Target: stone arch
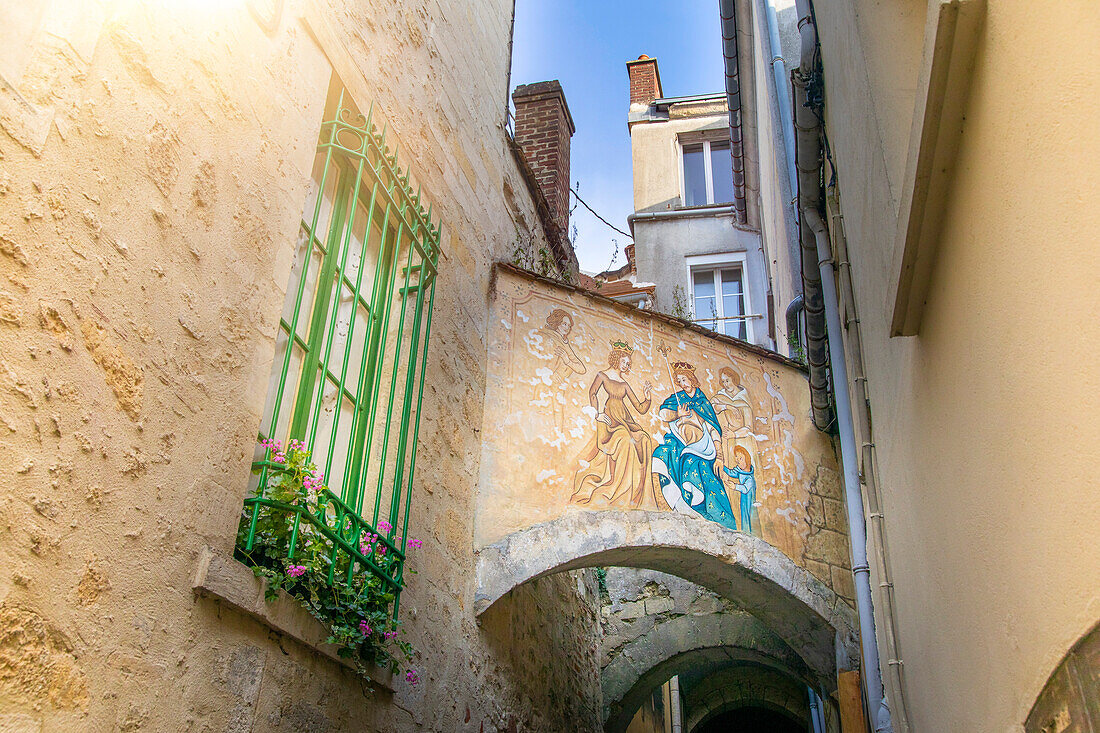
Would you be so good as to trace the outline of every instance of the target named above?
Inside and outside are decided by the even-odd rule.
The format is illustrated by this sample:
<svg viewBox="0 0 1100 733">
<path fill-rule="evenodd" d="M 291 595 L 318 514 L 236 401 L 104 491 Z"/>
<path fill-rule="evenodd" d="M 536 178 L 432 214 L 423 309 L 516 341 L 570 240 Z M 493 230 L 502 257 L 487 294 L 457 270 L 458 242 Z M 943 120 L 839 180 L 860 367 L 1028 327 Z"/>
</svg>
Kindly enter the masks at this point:
<svg viewBox="0 0 1100 733">
<path fill-rule="evenodd" d="M 684 732 L 691 733 L 722 713 L 742 707 L 762 707 L 781 714 L 808 729 L 810 722 L 809 704 L 805 687 L 800 681 L 771 669 L 745 664 L 726 669 L 709 676 L 686 696 Z"/>
<path fill-rule="evenodd" d="M 647 568 L 682 577 L 730 599 L 765 623 L 822 678 L 834 679 L 837 664 L 846 665 L 858 656 L 853 610 L 827 586 L 774 547 L 756 537 L 689 516 L 668 512 L 606 510 L 572 512 L 558 519 L 523 529 L 479 550 L 477 560 L 478 589 L 474 608 L 478 615 L 519 584 L 553 573 L 592 566 L 619 566 Z"/>
<path fill-rule="evenodd" d="M 1073 646 L 1051 674 L 1028 715 L 1024 725 L 1025 733 L 1046 733 L 1053 730 L 1100 730 L 1100 623 L 1098 623 Z"/>
<path fill-rule="evenodd" d="M 757 662 L 758 667 L 775 670 L 786 679 L 798 679 L 804 684 L 818 684 L 832 680 L 823 680 L 811 670 L 794 650 L 763 622 L 745 611 L 722 611 L 709 614 L 683 616 L 654 625 L 649 631 L 626 644 L 601 671 L 605 721 L 625 716 L 626 723 L 653 687 L 694 664 L 725 664 L 740 660 Z"/>
<path fill-rule="evenodd" d="M 623 733 L 628 727 L 635 712 L 652 690 L 674 676 L 688 670 L 709 667 L 719 668 L 723 666 L 749 664 L 774 671 L 779 674 L 798 679 L 796 672 L 786 666 L 783 661 L 766 652 L 755 649 L 725 645 L 721 646 L 697 648 L 654 661 L 651 667 L 638 675 L 632 685 L 617 702 L 605 707 L 605 721 L 604 726 L 606 733 Z"/>
</svg>

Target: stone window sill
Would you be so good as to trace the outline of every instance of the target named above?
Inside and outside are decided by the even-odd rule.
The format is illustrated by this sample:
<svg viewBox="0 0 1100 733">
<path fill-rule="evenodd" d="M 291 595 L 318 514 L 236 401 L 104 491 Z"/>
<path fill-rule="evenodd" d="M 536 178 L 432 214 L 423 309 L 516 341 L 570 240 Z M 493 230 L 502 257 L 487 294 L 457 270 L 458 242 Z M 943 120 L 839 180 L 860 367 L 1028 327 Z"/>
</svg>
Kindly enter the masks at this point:
<svg viewBox="0 0 1100 733">
<path fill-rule="evenodd" d="M 265 581 L 255 576 L 247 566 L 208 547 L 204 547 L 201 553 L 192 586 L 197 595 L 212 599 L 257 620 L 275 631 L 296 641 L 339 664 L 358 673 L 358 668 L 354 663 L 337 655 L 337 646 L 325 642 L 329 632 L 297 600 L 282 590 L 278 590 L 278 598 L 271 602 L 265 600 Z M 388 691 L 393 692 L 393 678 L 391 670 L 372 666 L 366 671 L 372 683 Z"/>
</svg>

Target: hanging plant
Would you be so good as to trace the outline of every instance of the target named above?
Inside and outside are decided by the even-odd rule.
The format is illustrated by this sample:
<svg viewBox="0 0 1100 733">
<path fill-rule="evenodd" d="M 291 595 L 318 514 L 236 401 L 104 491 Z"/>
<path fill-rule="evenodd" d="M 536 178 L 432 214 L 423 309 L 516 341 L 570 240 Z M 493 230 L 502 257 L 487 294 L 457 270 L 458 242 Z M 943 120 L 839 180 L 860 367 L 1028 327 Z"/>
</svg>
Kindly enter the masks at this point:
<svg viewBox="0 0 1100 733">
<path fill-rule="evenodd" d="M 266 601 L 276 600 L 280 589 L 299 600 L 329 631 L 327 642 L 336 645 L 339 656 L 355 661 L 365 676 L 369 665 L 400 671 L 400 660 L 411 661 L 414 649 L 398 635 L 403 633 L 392 613 L 402 560 L 395 551 L 422 547 L 419 539 L 387 538 L 393 527 L 383 519 L 374 530 L 324 485 L 324 478 L 311 461 L 311 453 L 302 441 L 291 440 L 285 449 L 279 441 L 264 441 L 260 444 L 271 456 L 253 469 L 263 476 L 254 498 L 246 504 L 238 536 L 236 556 L 266 582 Z M 420 678 L 414 669 L 406 671 L 406 681 L 415 685 Z"/>
</svg>

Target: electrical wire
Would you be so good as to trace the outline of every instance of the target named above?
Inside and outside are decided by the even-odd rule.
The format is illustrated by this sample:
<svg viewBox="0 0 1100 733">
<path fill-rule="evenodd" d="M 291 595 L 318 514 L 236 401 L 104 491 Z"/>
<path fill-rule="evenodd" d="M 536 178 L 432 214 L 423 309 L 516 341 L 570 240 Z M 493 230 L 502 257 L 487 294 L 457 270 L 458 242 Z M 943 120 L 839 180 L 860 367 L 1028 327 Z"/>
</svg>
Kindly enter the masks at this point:
<svg viewBox="0 0 1100 733">
<path fill-rule="evenodd" d="M 615 231 L 629 238 L 633 241 L 633 236 L 630 234 L 617 227 L 599 214 L 588 204 L 580 197 L 576 190 L 570 189 L 571 192 L 576 199 L 581 204 L 599 220 L 606 225 Z"/>
</svg>

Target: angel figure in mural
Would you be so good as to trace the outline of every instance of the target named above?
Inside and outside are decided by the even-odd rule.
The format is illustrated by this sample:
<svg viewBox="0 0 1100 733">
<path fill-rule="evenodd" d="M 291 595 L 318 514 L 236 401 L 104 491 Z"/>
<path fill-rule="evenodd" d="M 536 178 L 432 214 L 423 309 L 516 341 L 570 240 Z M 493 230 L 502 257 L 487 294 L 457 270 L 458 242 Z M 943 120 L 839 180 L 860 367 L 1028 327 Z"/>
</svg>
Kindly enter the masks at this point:
<svg viewBox="0 0 1100 733">
<path fill-rule="evenodd" d="M 588 391 L 590 406 L 584 410 L 594 418 L 596 431 L 579 455 L 581 466 L 575 476 L 571 503 L 588 504 L 599 491 L 610 505 L 625 496 L 631 508 L 656 507 L 651 471 L 651 458 L 655 444 L 649 433 L 638 424 L 627 404 L 640 416 L 648 412 L 651 405 L 651 383 L 646 381 L 642 389 L 644 399 L 640 399 L 626 380 L 631 368 L 633 350 L 624 340 L 612 341 L 606 369 L 597 373 Z"/>
<path fill-rule="evenodd" d="M 674 383 L 681 389 L 663 401 L 658 413 L 670 430 L 653 453 L 652 468 L 658 478 L 663 496 L 671 508 L 678 511 L 692 511 L 734 530 L 738 528 L 725 488 L 720 478 L 722 463 L 717 451 L 721 441 L 721 429 L 716 412 L 702 390 L 693 365 L 677 360 L 668 367 Z M 660 347 L 667 363 L 668 347 Z"/>
<path fill-rule="evenodd" d="M 560 430 L 564 429 L 565 397 L 569 379 L 576 375 L 583 374 L 588 370 L 567 339 L 574 325 L 574 318 L 562 308 L 555 308 L 549 313 L 543 326 L 535 332 L 542 337 L 544 354 L 550 359 L 549 366 L 539 368 L 532 401 L 539 405 L 548 405 L 551 411 L 554 425 Z"/>
<path fill-rule="evenodd" d="M 759 521 L 747 522 L 747 518 L 758 513 L 755 495 L 755 477 L 751 475 L 757 462 L 757 450 L 752 403 L 739 371 L 732 367 L 724 367 L 719 372 L 720 391 L 716 392 L 712 400 L 722 432 L 721 458 L 727 476 L 734 477 L 728 466 L 741 466 L 737 455 L 739 451 L 744 452 L 746 467 L 752 480 L 752 510 L 747 514 L 742 505 L 741 518 L 741 530 L 760 535 Z M 735 477 L 733 485 L 726 485 L 740 493 L 743 505 L 745 494 L 743 490 L 745 483 Z"/>
</svg>

